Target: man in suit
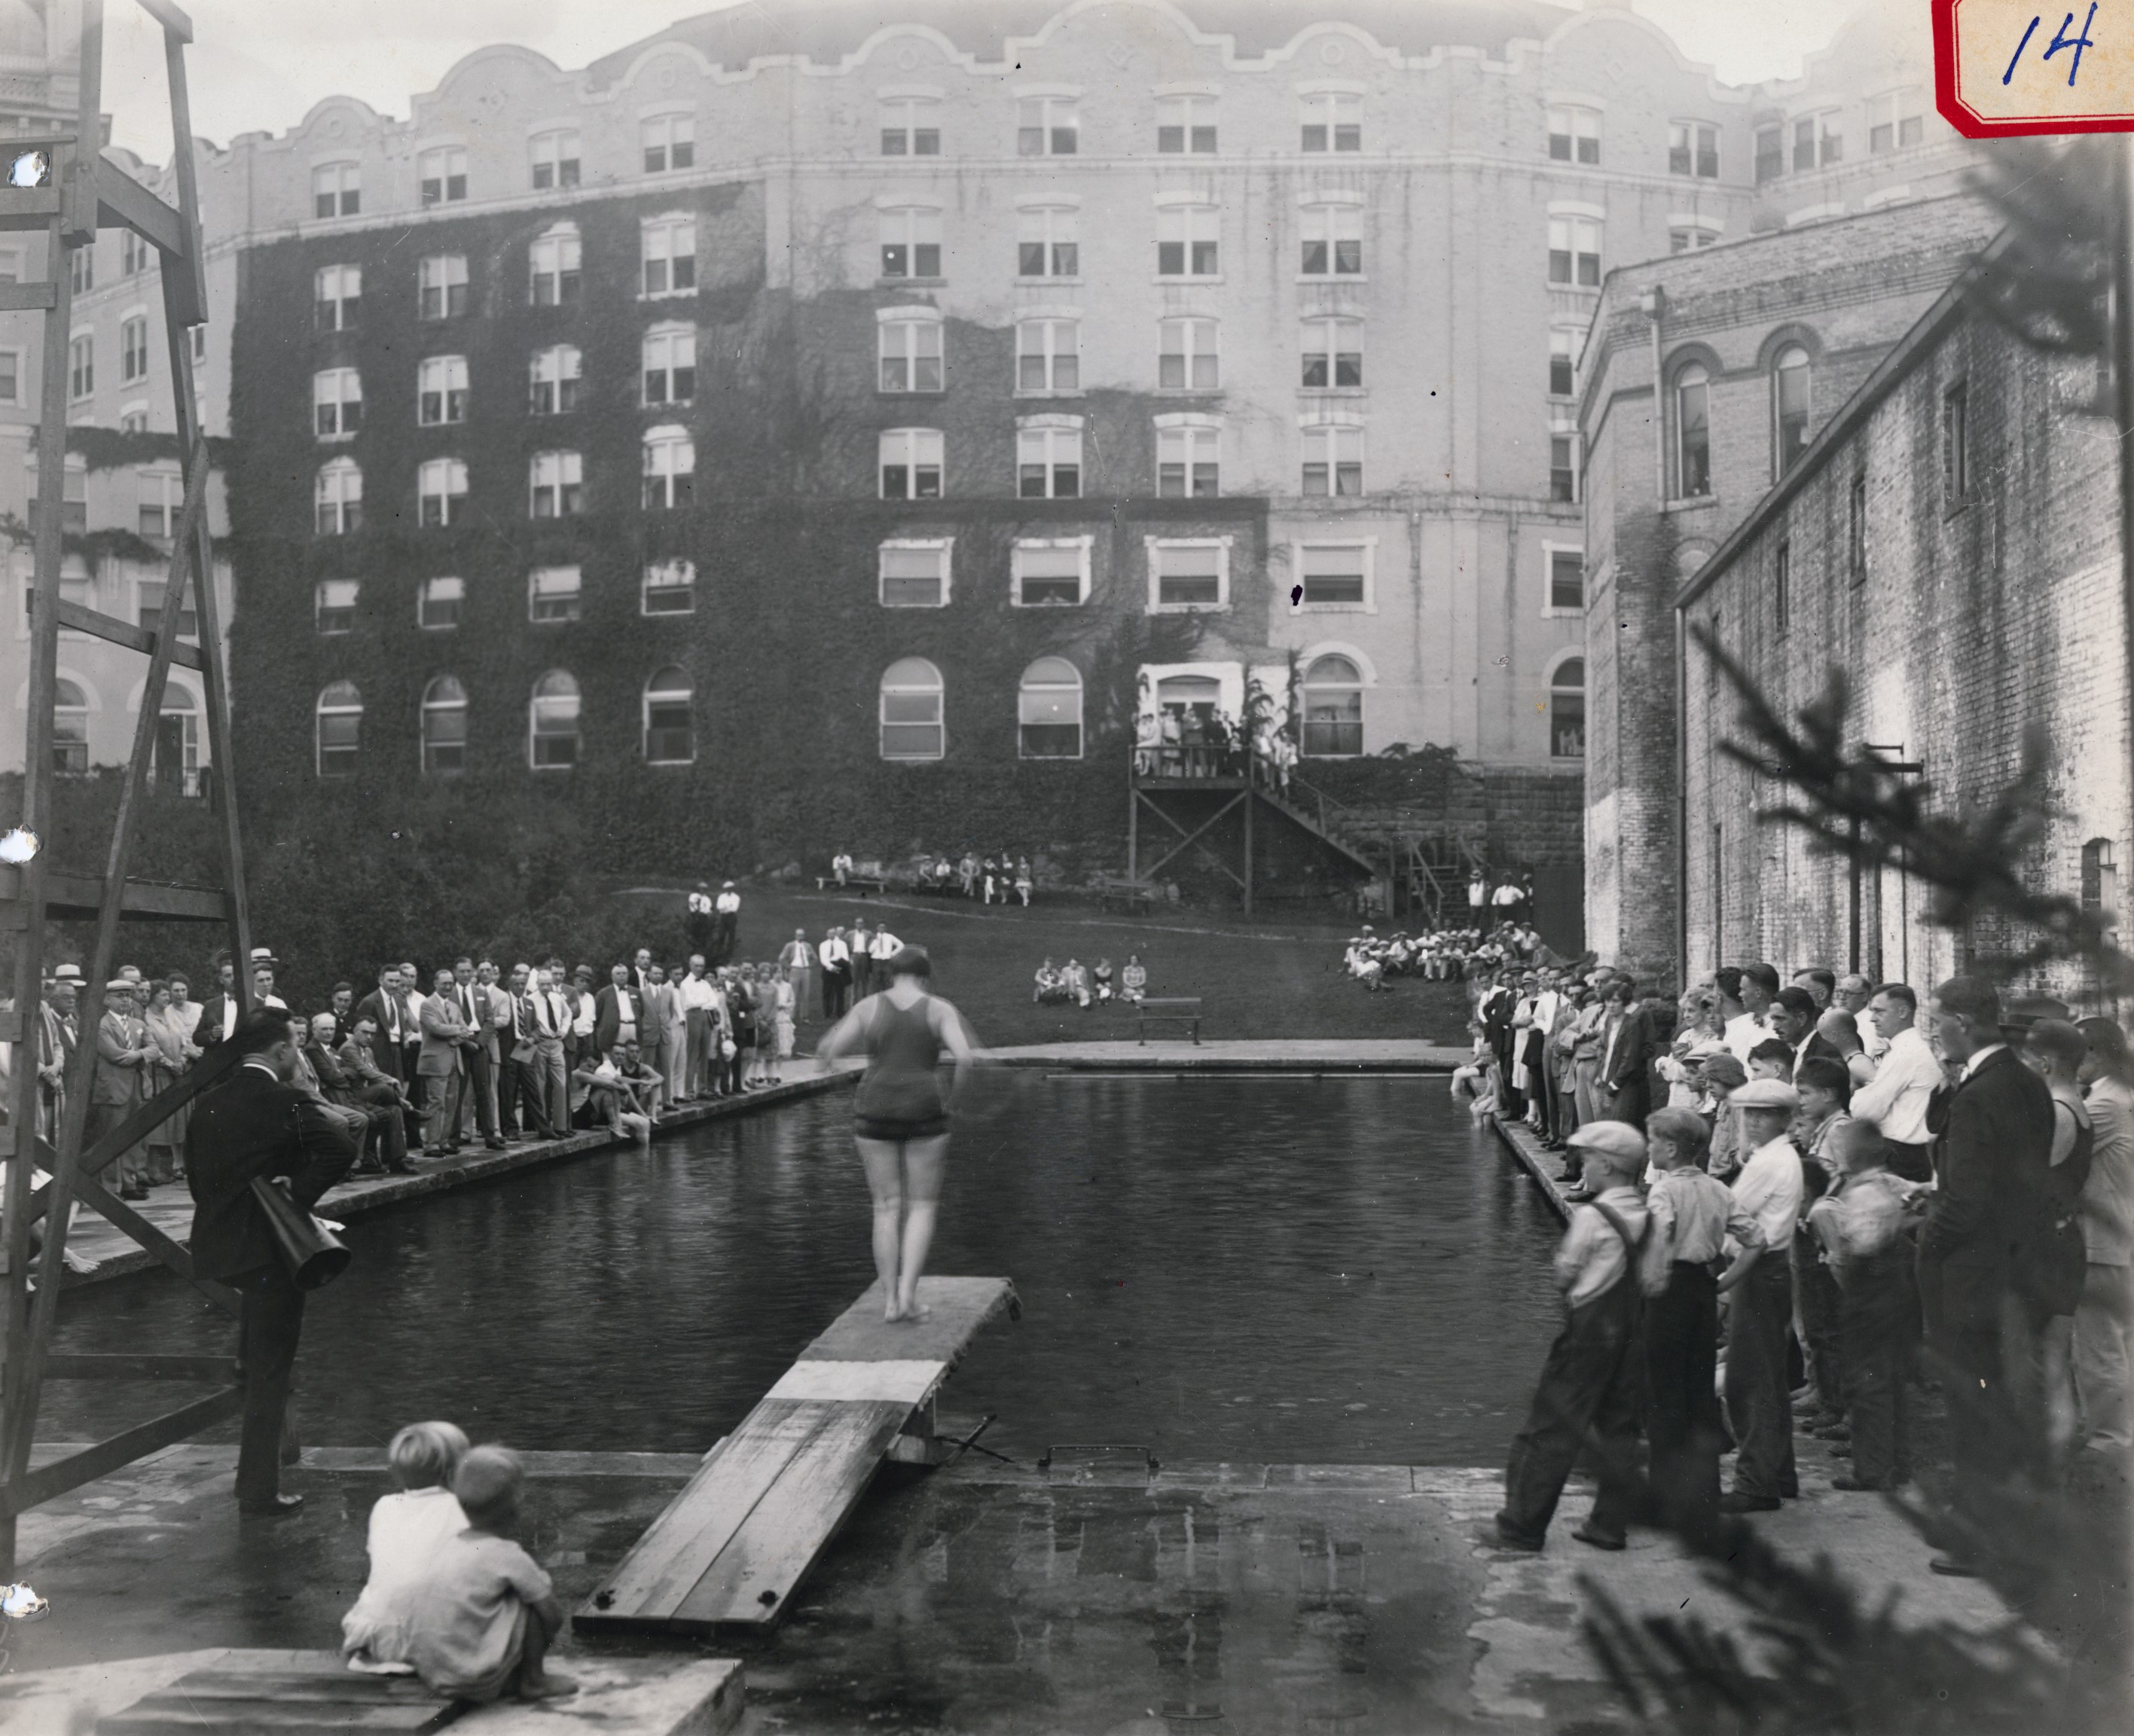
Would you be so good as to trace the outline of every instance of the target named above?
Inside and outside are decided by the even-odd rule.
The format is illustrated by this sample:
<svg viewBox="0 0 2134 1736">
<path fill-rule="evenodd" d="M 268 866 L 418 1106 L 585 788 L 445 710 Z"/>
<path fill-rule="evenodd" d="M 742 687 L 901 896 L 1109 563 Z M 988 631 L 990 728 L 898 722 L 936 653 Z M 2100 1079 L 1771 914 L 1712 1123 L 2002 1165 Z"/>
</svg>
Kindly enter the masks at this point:
<svg viewBox="0 0 2134 1736">
<path fill-rule="evenodd" d="M 2035 1350 L 2029 1315 L 2015 1280 L 2022 1254 L 2051 1227 L 2045 1192 L 2055 1121 L 2050 1088 L 2003 1042 L 1998 991 L 1983 979 L 1957 977 L 1937 991 L 1932 1023 L 1943 1058 L 1963 1068 L 1958 1083 L 1938 1095 L 1929 1120 L 1938 1129 L 1934 1190 L 1919 1242 L 1917 1269 L 1929 1342 L 1960 1377 L 1943 1382 L 1952 1400 L 1952 1436 L 1958 1502 L 1973 1509 L 1982 1489 L 2015 1471 L 2045 1439 L 2044 1417 L 2025 1415 L 2014 1396 Z M 1966 1558 L 1953 1550 L 1929 1562 L 1936 1572 L 1967 1577 L 1974 1570 Z"/>
<path fill-rule="evenodd" d="M 456 1144 L 462 1136 L 461 1123 L 468 1110 L 486 1148 L 496 1150 L 505 1148 L 497 1127 L 495 1084 L 497 1042 L 487 989 L 477 980 L 475 964 L 469 957 L 456 960 L 452 975 L 454 1009 L 459 1023 L 466 1029 L 460 1044 L 464 1061 L 461 1112 L 449 1125 Z"/>
<path fill-rule="evenodd" d="M 683 1074 L 675 1057 L 687 1039 L 678 996 L 661 966 L 649 964 L 643 971 L 645 983 L 640 995 L 641 1022 L 639 1036 L 640 1054 L 643 1064 L 664 1082 L 647 1095 L 647 1112 L 656 1119 L 665 1105 L 683 1090 Z"/>
<path fill-rule="evenodd" d="M 279 1492 L 278 1479 L 291 1380 L 301 1332 L 303 1298 L 282 1263 L 269 1222 L 249 1190 L 253 1179 L 284 1179 L 295 1204 L 307 1212 L 347 1173 L 357 1151 L 345 1121 L 288 1083 L 297 1063 L 297 1047 L 286 1011 L 259 1007 L 248 1015 L 231 1038 L 243 1059 L 228 1081 L 196 1099 L 186 1136 L 186 1182 L 196 1207 L 189 1246 L 195 1275 L 228 1282 L 241 1296 L 241 1355 L 245 1398 L 235 1492 L 243 1512 L 278 1517 L 296 1510 L 302 1497 Z"/>
<path fill-rule="evenodd" d="M 66 1071 L 75 1044 L 67 1026 L 75 1015 L 76 991 L 71 982 L 56 979 L 48 985 L 40 1007 L 40 1031 L 37 1054 L 39 1076 L 39 1135 L 55 1144 L 64 1114 Z"/>
<path fill-rule="evenodd" d="M 871 951 L 873 933 L 863 915 L 852 924 L 847 936 L 852 976 L 850 993 L 852 1004 L 856 1004 L 872 991 L 873 982 Z"/>
<path fill-rule="evenodd" d="M 372 1126 L 386 1171 L 395 1174 L 413 1173 L 407 1158 L 407 1112 L 409 1107 L 403 1084 L 379 1065 L 374 1026 L 368 1012 L 354 1017 L 349 1032 L 335 1053 L 349 1096 L 346 1101 L 390 1112 L 384 1116 L 372 1116 Z"/>
<path fill-rule="evenodd" d="M 619 962 L 611 968 L 611 983 L 601 990 L 596 1000 L 591 1052 L 597 1056 L 610 1056 L 620 1043 L 641 1040 L 642 1014 L 638 995 L 630 981 L 630 967 Z"/>
<path fill-rule="evenodd" d="M 403 1105 L 403 1144 L 420 1143 L 422 1135 L 420 1099 L 417 1093 L 418 1083 L 410 1064 L 410 1052 L 405 1045 L 408 1022 L 403 980 L 398 967 L 389 963 L 379 968 L 377 987 L 357 1003 L 353 1017 L 358 1025 L 368 1020 L 370 1027 L 368 1044 L 376 1069 L 401 1087 Z"/>
<path fill-rule="evenodd" d="M 466 1049 L 476 1033 L 462 1015 L 454 971 L 441 967 L 435 974 L 433 993 L 422 1003 L 418 1074 L 424 1084 L 426 1114 L 424 1155 L 442 1156 L 460 1149 L 459 1126 L 467 1069 Z"/>
<path fill-rule="evenodd" d="M 634 952 L 630 972 L 630 984 L 642 997 L 651 986 L 652 954 L 649 948 L 640 948 Z"/>
<path fill-rule="evenodd" d="M 795 928 L 792 939 L 781 949 L 778 962 L 794 988 L 794 1015 L 796 1025 L 804 1020 L 811 999 L 815 961 L 815 951 L 807 939 L 804 929 Z"/>
<path fill-rule="evenodd" d="M 121 1125 L 143 1101 L 144 1069 L 155 1051 L 141 1022 L 134 1016 L 133 984 L 118 977 L 107 983 L 104 1010 L 96 1034 L 96 1057 L 86 1140 L 91 1145 Z M 118 1165 L 122 1199 L 147 1199 L 146 1147 L 138 1140 L 122 1152 Z"/>
<path fill-rule="evenodd" d="M 841 928 L 833 927 L 826 930 L 818 950 L 822 981 L 822 1010 L 824 1019 L 833 1025 L 848 1009 L 853 966 L 852 954 Z"/>
<path fill-rule="evenodd" d="M 1649 1107 L 1648 1068 L 1654 1053 L 1654 1043 L 1649 1015 L 1637 1001 L 1634 979 L 1620 975 L 1610 984 L 1609 993 L 1612 1003 L 1601 1054 L 1599 1085 L 1609 1105 L 1607 1116 L 1643 1129 Z"/>
<path fill-rule="evenodd" d="M 1773 1034 L 1794 1050 L 1793 1074 L 1797 1083 L 1803 1062 L 1813 1058 L 1832 1059 L 1843 1067 L 1847 1057 L 1816 1030 L 1820 1011 L 1806 987 L 1792 985 L 1779 991 L 1772 1001 L 1769 1015 Z"/>
<path fill-rule="evenodd" d="M 569 1132 L 569 1071 L 565 1049 L 574 1015 L 568 996 L 560 991 L 553 965 L 534 972 L 527 1008 L 535 1053 L 532 1066 L 538 1087 L 534 1093 L 540 1103 L 540 1122 L 548 1137 L 563 1137 Z"/>
</svg>

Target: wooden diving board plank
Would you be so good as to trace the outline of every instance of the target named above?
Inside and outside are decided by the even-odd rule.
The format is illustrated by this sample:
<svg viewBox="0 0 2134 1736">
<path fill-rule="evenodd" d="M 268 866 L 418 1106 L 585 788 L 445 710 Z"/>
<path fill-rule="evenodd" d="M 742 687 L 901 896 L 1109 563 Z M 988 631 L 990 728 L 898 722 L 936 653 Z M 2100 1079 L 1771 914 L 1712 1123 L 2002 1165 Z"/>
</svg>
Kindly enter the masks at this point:
<svg viewBox="0 0 2134 1736">
<path fill-rule="evenodd" d="M 931 1311 L 925 1321 L 884 1323 L 880 1285 L 875 1285 L 820 1335 L 702 1465 L 572 1621 L 586 1631 L 705 1632 L 727 1624 L 765 1627 L 782 1614 L 794 1590 L 833 1538 L 891 1448 L 919 1418 L 929 1435 L 933 1399 L 980 1329 L 999 1316 L 1020 1311 L 1011 1284 L 1005 1279 L 922 1279 L 919 1300 Z"/>
</svg>

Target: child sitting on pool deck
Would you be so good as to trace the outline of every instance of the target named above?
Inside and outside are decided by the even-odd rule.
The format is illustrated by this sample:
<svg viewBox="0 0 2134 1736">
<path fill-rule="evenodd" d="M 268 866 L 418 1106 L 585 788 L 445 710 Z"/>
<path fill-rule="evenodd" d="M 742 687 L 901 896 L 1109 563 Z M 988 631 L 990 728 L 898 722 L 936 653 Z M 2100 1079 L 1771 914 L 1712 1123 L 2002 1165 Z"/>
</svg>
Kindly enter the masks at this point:
<svg viewBox="0 0 2134 1736">
<path fill-rule="evenodd" d="M 501 1446 L 486 1445 L 469 1450 L 461 1459 L 452 1485 L 468 1524 L 436 1550 L 411 1601 L 408 1656 L 426 1685 L 443 1697 L 486 1703 L 510 1694 L 523 1701 L 559 1698 L 577 1691 L 575 1681 L 545 1672 L 544 1658 L 565 1618 L 549 1577 L 508 1534 L 516 1519 L 524 1475 L 518 1456 Z"/>
<path fill-rule="evenodd" d="M 1456 1102 L 1467 1098 L 1470 1118 L 1479 1125 L 1497 1115 L 1498 1100 L 1494 1069 L 1494 1053 L 1482 1023 L 1470 1020 L 1467 1028 L 1473 1040 L 1470 1060 L 1454 1071 L 1451 1083 L 1451 1094 Z"/>
<path fill-rule="evenodd" d="M 400 1492 L 383 1496 L 372 1508 L 367 1533 L 370 1574 L 355 1604 L 344 1617 L 344 1655 L 350 1669 L 376 1674 L 409 1674 L 408 1621 L 411 1596 L 440 1546 L 466 1527 L 466 1520 L 449 1483 L 470 1443 L 465 1433 L 450 1422 L 433 1421 L 403 1427 L 391 1439 L 388 1461 Z"/>
</svg>

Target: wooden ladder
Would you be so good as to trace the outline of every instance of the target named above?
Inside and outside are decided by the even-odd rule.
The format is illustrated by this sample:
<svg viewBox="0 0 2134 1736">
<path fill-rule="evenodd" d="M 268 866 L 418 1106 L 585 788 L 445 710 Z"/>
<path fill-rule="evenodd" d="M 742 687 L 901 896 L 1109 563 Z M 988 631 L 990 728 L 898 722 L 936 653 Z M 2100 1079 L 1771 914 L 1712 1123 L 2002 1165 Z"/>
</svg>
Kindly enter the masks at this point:
<svg viewBox="0 0 2134 1736">
<path fill-rule="evenodd" d="M 237 961 L 250 952 L 221 636 L 206 502 L 211 460 L 200 427 L 188 332 L 206 319 L 206 296 L 184 53 L 193 25 L 170 0 L 137 0 L 163 30 L 178 203 L 175 208 L 100 155 L 104 0 L 82 0 L 78 109 L 73 130 L 0 141 L 0 229 L 44 234 L 46 277 L 0 287 L 0 311 L 34 311 L 45 316 L 27 740 L 21 826 L 41 846 L 53 837 L 57 637 L 61 626 L 138 651 L 148 663 L 132 751 L 101 878 L 54 872 L 42 846 L 20 865 L 0 867 L 0 927 L 15 934 L 14 1010 L 0 1020 L 0 1037 L 15 1044 L 13 1097 L 0 1142 L 7 1166 L 0 1222 L 8 1267 L 0 1299 L 0 1581 L 15 1577 L 17 1516 L 32 1507 L 218 1423 L 242 1408 L 227 1357 L 56 1355 L 51 1352 L 69 1222 L 75 1200 L 91 1207 L 231 1314 L 234 1293 L 195 1277 L 186 1251 L 121 1201 L 99 1178 L 104 1169 L 234 1064 L 227 1045 L 84 1150 L 104 986 L 114 966 L 122 917 L 224 923 Z M 107 228 L 126 228 L 157 249 L 178 446 L 186 484 L 158 625 L 147 629 L 61 599 L 72 256 Z M 198 671 L 202 679 L 224 875 L 220 887 L 160 885 L 128 878 L 147 805 L 157 720 L 172 663 Z M 215 1384 L 208 1395 L 33 1471 L 30 1465 L 45 1380 L 94 1377 L 181 1379 Z M 53 1116 L 49 1113 L 38 1063 L 46 1030 L 42 992 L 47 923 L 94 918 L 92 962 L 78 1010 L 78 1039 Z M 191 586 L 196 590 L 199 646 L 181 644 L 174 631 Z M 46 1225 L 32 1291 L 31 1236 L 39 1219 Z M 240 967 L 234 990 L 248 1011 L 252 987 Z"/>
</svg>

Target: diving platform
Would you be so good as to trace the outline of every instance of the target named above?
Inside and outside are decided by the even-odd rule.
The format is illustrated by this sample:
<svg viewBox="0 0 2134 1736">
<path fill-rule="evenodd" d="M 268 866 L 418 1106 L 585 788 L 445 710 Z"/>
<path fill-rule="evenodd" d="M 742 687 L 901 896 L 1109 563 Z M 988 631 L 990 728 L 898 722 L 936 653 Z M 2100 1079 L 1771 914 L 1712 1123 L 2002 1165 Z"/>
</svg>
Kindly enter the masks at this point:
<svg viewBox="0 0 2134 1736">
<path fill-rule="evenodd" d="M 936 1434 L 935 1398 L 982 1328 L 1021 1309 L 1008 1279 L 931 1276 L 920 1280 L 918 1300 L 930 1314 L 920 1322 L 884 1322 L 882 1289 L 877 1281 L 814 1341 L 730 1435 L 713 1448 L 688 1484 L 572 1618 L 577 1632 L 705 1634 L 725 1628 L 767 1628 L 777 1621 L 886 1459 L 922 1465 L 939 1464 L 955 1445 Z"/>
</svg>

